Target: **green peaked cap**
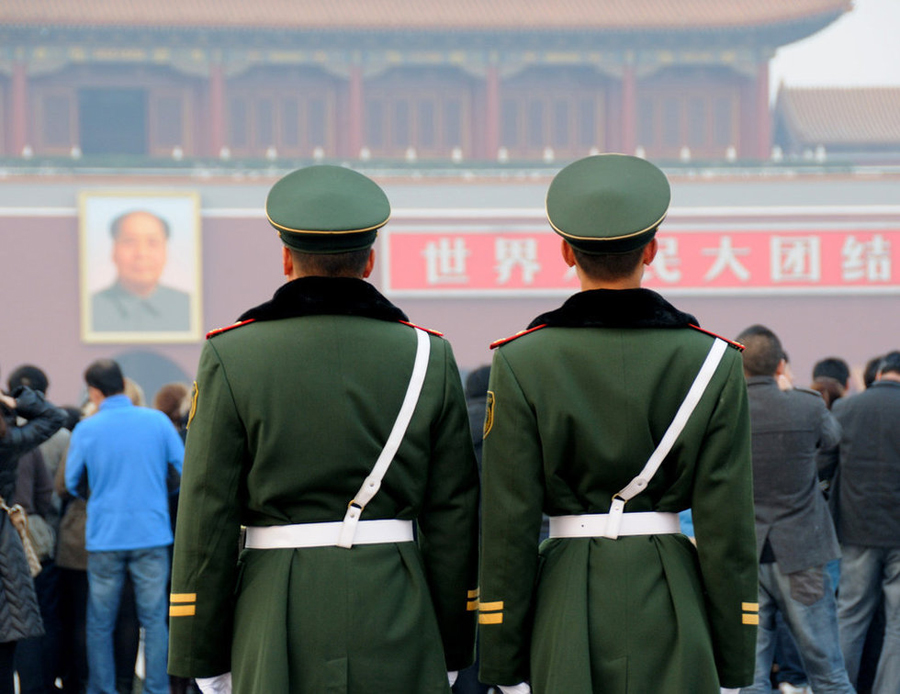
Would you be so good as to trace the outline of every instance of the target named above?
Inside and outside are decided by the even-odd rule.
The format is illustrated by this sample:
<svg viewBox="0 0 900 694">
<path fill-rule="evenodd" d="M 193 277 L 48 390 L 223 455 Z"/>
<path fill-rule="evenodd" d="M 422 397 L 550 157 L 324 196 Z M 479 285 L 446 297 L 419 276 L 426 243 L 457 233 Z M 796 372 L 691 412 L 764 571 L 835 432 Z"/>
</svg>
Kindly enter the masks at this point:
<svg viewBox="0 0 900 694">
<path fill-rule="evenodd" d="M 348 252 L 368 248 L 374 243 L 378 229 L 387 223 L 391 212 L 389 202 L 383 190 L 373 181 L 364 175 L 345 167 L 326 165 L 318 165 L 300 169 L 288 174 L 275 183 L 267 196 L 266 211 L 268 220 L 278 231 L 283 243 L 289 247 L 303 252 L 324 254 Z"/>
<path fill-rule="evenodd" d="M 664 173 L 653 164 L 641 158 L 619 154 L 602 154 L 581 159 L 563 168 L 554 178 L 547 193 L 546 206 L 548 219 L 555 232 L 562 236 L 573 247 L 590 254 L 618 254 L 636 250 L 652 240 L 659 225 L 667 214 L 671 198 L 670 186 Z"/>
</svg>

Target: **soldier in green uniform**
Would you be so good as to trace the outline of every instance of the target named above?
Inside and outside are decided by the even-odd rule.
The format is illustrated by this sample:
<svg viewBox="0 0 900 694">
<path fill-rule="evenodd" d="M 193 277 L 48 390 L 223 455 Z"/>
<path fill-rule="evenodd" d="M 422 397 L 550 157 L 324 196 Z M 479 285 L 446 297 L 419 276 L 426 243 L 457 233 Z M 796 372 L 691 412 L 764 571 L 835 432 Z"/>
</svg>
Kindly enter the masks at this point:
<svg viewBox="0 0 900 694">
<path fill-rule="evenodd" d="M 482 651 L 481 678 L 507 694 L 532 691 L 536 694 L 711 694 L 752 683 L 758 607 L 748 408 L 739 346 L 696 328 L 697 319 L 676 309 L 656 293 L 640 287 L 644 266 L 651 264 L 657 250 L 655 235 L 668 210 L 671 192 L 663 172 L 642 159 L 621 155 L 599 155 L 571 163 L 556 176 L 546 198 L 551 227 L 561 236 L 564 262 L 575 267 L 583 289 L 555 310 L 536 318 L 524 333 L 495 344 L 484 431 L 483 464 L 483 538 L 479 624 Z M 692 508 L 697 547 L 679 532 L 677 512 Z M 537 548 L 542 511 L 550 516 L 550 538 Z"/>
<path fill-rule="evenodd" d="M 239 694 L 447 694 L 454 672 L 472 663 L 477 595 L 477 522 L 478 480 L 461 380 L 448 342 L 414 325 L 366 280 L 374 265 L 372 244 L 391 211 L 383 191 L 367 177 L 339 166 L 316 166 L 295 171 L 277 182 L 267 198 L 266 214 L 282 239 L 284 272 L 288 280 L 268 302 L 246 311 L 236 325 L 210 334 L 201 356 L 188 434 L 173 561 L 169 669 L 172 674 L 197 678 L 204 691 L 234 691 Z M 240 525 L 247 526 L 244 548 L 238 556 Z"/>
</svg>

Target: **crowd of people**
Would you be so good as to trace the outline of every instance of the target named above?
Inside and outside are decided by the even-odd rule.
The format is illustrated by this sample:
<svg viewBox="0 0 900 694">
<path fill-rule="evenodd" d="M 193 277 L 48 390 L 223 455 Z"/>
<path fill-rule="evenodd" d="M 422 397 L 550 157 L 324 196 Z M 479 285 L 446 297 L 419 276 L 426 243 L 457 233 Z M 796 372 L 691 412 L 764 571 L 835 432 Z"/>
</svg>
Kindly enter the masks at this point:
<svg viewBox="0 0 900 694">
<path fill-rule="evenodd" d="M 267 218 L 281 235 L 285 286 L 205 343 L 194 388 L 169 383 L 146 408 L 142 391 L 112 359 L 96 359 L 84 371 L 85 406 L 58 408 L 48 400 L 49 378 L 35 365 L 18 366 L 9 375 L 0 408 L 0 694 L 30 694 L 130 693 L 143 629 L 142 692 L 262 693 L 377 692 L 483 694 L 585 694 L 628 690 L 658 694 L 898 692 L 900 684 L 900 351 L 874 357 L 856 386 L 845 361 L 831 357 L 816 363 L 808 389 L 790 369 L 786 350 L 773 330 L 756 323 L 729 340 L 700 329 L 697 320 L 640 285 L 644 267 L 652 263 L 671 194 L 663 172 L 635 157 L 602 154 L 565 167 L 551 185 L 546 207 L 566 264 L 576 269 L 583 290 L 512 338 L 495 343 L 493 364 L 473 370 L 463 387 L 449 344 L 439 334 L 420 328 L 365 280 L 374 269 L 373 241 L 391 214 L 387 198 L 372 180 L 342 167 L 308 167 L 279 180 L 267 200 Z M 693 516 L 689 540 L 678 516 L 688 508 Z"/>
<path fill-rule="evenodd" d="M 81 693 L 88 691 L 89 671 L 105 671 L 107 679 L 97 691 L 131 693 L 134 687 L 141 627 L 145 627 L 144 654 L 153 653 L 155 636 L 157 662 L 144 667 L 143 692 L 186 692 L 190 682 L 166 675 L 167 638 L 165 628 L 170 551 L 175 518 L 187 412 L 190 403 L 188 386 L 180 383 L 167 384 L 158 390 L 149 408 L 140 385 L 122 375 L 116 362 L 101 360 L 90 365 L 84 375 L 89 398 L 81 407 L 57 408 L 46 399 L 50 383 L 45 371 L 34 365 L 20 365 L 9 374 L 2 400 L 3 416 L 0 425 L 0 492 L 9 510 L 20 506 L 27 518 L 27 541 L 39 564 L 29 569 L 23 538 L 16 533 L 7 513 L 0 514 L 0 555 L 0 692 L 13 694 L 16 674 L 20 694 Z M 135 548 L 152 548 L 159 555 L 155 572 L 142 571 L 139 563 L 115 574 L 97 560 L 108 562 Z M 97 427 L 109 426 L 110 410 L 123 409 L 129 417 L 105 446 L 96 439 Z M 160 470 L 162 485 L 153 485 L 154 447 L 165 444 L 165 463 Z M 146 612 L 145 589 L 156 594 L 155 622 Z"/>
</svg>

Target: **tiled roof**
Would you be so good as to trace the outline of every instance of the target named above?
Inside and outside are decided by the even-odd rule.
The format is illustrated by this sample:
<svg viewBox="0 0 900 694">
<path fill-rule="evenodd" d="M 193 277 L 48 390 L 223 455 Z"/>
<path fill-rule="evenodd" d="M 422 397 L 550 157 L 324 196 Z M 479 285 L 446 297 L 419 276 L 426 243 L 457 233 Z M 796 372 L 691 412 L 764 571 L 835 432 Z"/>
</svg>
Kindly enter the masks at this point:
<svg viewBox="0 0 900 694">
<path fill-rule="evenodd" d="M 641 30 L 743 27 L 774 25 L 847 11 L 851 8 L 851 0 L 380 0 L 160 0 L 1 0 L 0 5 L 0 24 L 23 26 L 133 26 L 166 27 L 323 29 L 474 29 L 503 30 L 580 29 Z"/>
<path fill-rule="evenodd" d="M 801 142 L 812 146 L 819 145 L 900 143 L 900 87 L 874 87 L 870 88 L 781 88 L 776 109 L 792 137 Z"/>
</svg>

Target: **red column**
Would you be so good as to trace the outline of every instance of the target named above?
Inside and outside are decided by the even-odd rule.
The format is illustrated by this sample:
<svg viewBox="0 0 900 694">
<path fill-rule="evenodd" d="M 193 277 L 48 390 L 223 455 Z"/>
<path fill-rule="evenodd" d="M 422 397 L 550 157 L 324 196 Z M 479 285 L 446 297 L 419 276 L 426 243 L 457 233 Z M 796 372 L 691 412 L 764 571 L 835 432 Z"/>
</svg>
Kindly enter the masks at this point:
<svg viewBox="0 0 900 694">
<path fill-rule="evenodd" d="M 500 144 L 500 102 L 499 91 L 500 87 L 499 72 L 496 65 L 488 65 L 485 81 L 486 96 L 485 103 L 485 143 L 483 156 L 485 160 L 492 161 L 496 159 Z"/>
<path fill-rule="evenodd" d="M 363 114 L 364 108 L 362 67 L 358 65 L 352 65 L 350 71 L 348 89 L 349 130 L 348 135 L 346 157 L 358 158 L 365 141 L 363 124 L 364 120 Z"/>
<path fill-rule="evenodd" d="M 621 130 L 621 151 L 625 154 L 634 154 L 637 145 L 636 138 L 636 80 L 634 64 L 626 63 L 623 68 L 622 85 Z"/>
<path fill-rule="evenodd" d="M 22 155 L 24 147 L 29 144 L 28 137 L 28 88 L 26 66 L 24 60 L 17 60 L 13 66 L 11 95 L 12 99 L 11 109 L 12 155 L 17 157 Z"/>
<path fill-rule="evenodd" d="M 210 156 L 218 157 L 222 148 L 225 144 L 225 84 L 223 66 L 219 63 L 214 63 L 210 65 L 209 84 L 209 116 L 210 120 L 209 139 Z"/>
<path fill-rule="evenodd" d="M 769 66 L 768 61 L 764 61 L 759 64 L 756 81 L 756 118 L 757 124 L 756 141 L 753 153 L 755 157 L 764 160 L 768 158 L 771 148 L 771 117 L 769 107 Z"/>
</svg>

